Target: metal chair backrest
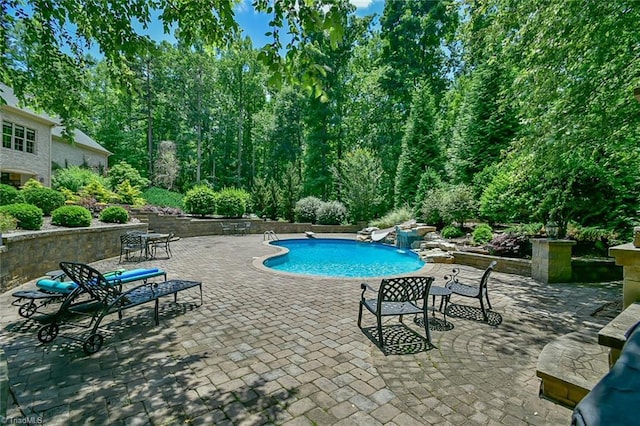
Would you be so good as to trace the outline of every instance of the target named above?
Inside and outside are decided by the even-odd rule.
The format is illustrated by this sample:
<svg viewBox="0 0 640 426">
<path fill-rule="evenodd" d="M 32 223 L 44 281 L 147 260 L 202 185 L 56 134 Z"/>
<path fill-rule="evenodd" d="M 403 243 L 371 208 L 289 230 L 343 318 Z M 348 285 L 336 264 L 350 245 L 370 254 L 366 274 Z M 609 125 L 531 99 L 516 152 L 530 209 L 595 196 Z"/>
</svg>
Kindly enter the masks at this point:
<svg viewBox="0 0 640 426">
<path fill-rule="evenodd" d="M 378 297 L 378 302 L 405 302 L 414 301 L 427 298 L 431 284 L 434 279 L 433 277 L 413 276 L 408 277 L 388 278 L 383 279 L 380 286 Z"/>
<path fill-rule="evenodd" d="M 117 287 L 113 282 L 109 283 L 105 277 L 96 269 L 86 264 L 78 262 L 60 262 L 60 267 L 71 280 L 76 283 L 87 293 L 91 296 L 91 298 L 102 303 L 109 303 L 119 296 L 120 292 Z"/>
<path fill-rule="evenodd" d="M 143 240 L 141 234 L 133 233 L 127 233 L 129 234 L 124 234 L 120 236 L 121 243 L 122 247 L 132 247 L 137 248 L 143 246 Z"/>
<path fill-rule="evenodd" d="M 489 277 L 494 268 L 497 263 L 497 261 L 492 261 L 483 274 L 480 282 L 479 291 L 481 293 L 485 291 L 486 291 L 487 286 Z"/>
</svg>

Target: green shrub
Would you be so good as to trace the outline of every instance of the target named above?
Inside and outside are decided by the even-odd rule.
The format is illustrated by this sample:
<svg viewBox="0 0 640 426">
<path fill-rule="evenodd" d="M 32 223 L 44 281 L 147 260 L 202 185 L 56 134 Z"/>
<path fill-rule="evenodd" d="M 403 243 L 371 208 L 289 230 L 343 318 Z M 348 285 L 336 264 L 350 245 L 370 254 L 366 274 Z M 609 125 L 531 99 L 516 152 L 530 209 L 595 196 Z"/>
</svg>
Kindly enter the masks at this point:
<svg viewBox="0 0 640 426">
<path fill-rule="evenodd" d="M 142 177 L 137 169 L 134 168 L 126 162 L 121 162 L 109 168 L 108 175 L 109 186 L 114 190 L 127 179 L 131 185 L 140 189 L 147 188 L 150 184 L 149 179 Z"/>
<path fill-rule="evenodd" d="M 120 200 L 118 195 L 113 192 L 105 185 L 103 181 L 99 180 L 94 180 L 82 187 L 79 191 L 80 198 L 92 198 L 99 202 L 106 203 L 112 202 L 116 202 Z"/>
<path fill-rule="evenodd" d="M 493 239 L 493 229 L 487 224 L 480 224 L 474 229 L 472 234 L 472 238 L 475 243 L 480 245 L 485 244 L 489 242 Z"/>
<path fill-rule="evenodd" d="M 226 217 L 241 217 L 245 214 L 248 205 L 251 199 L 251 195 L 246 191 L 242 189 L 232 188 L 225 188 L 216 193 L 216 210 L 217 214 Z"/>
<path fill-rule="evenodd" d="M 17 221 L 14 217 L 7 213 L 0 213 L 0 232 L 5 231 L 15 230 L 17 226 Z"/>
<path fill-rule="evenodd" d="M 38 230 L 42 227 L 43 221 L 43 213 L 41 209 L 35 205 L 23 203 L 16 203 L 3 206 L 0 207 L 0 213 L 9 214 L 17 220 L 17 226 L 22 229 L 27 230 Z"/>
<path fill-rule="evenodd" d="M 279 183 L 272 179 L 270 185 L 270 198 L 275 199 L 276 210 L 278 215 L 289 222 L 295 222 L 295 206 L 300 197 L 302 186 L 297 166 L 291 163 L 287 163 L 283 173 L 281 174 Z"/>
<path fill-rule="evenodd" d="M 278 216 L 279 189 L 273 178 L 268 180 L 260 177 L 255 177 L 252 192 L 252 204 L 255 214 L 260 217 L 266 217 L 272 220 L 276 220 Z"/>
<path fill-rule="evenodd" d="M 295 209 L 295 217 L 297 222 L 305 222 L 316 223 L 317 219 L 317 212 L 323 201 L 316 197 L 310 196 L 301 199 L 296 202 Z"/>
<path fill-rule="evenodd" d="M 156 187 L 151 187 L 142 192 L 142 196 L 149 205 L 164 207 L 171 207 L 181 209 L 184 207 L 183 202 L 183 195 L 179 193 L 162 188 Z"/>
<path fill-rule="evenodd" d="M 504 233 L 515 235 L 520 235 L 530 237 L 540 236 L 542 233 L 543 223 L 529 223 L 527 224 L 522 224 L 514 225 L 504 229 Z"/>
<path fill-rule="evenodd" d="M 125 179 L 124 181 L 116 186 L 115 190 L 121 203 L 124 204 L 138 206 L 144 205 L 145 201 L 141 196 L 142 192 L 137 186 L 131 185 L 128 179 Z"/>
<path fill-rule="evenodd" d="M 575 256 L 594 256 L 607 257 L 609 247 L 625 243 L 619 239 L 619 235 L 614 231 L 594 226 L 586 227 L 574 222 L 569 222 L 567 229 L 566 238 L 577 241 L 577 245 L 573 247 L 572 251 Z"/>
<path fill-rule="evenodd" d="M 99 217 L 100 221 L 107 223 L 127 223 L 129 220 L 129 214 L 126 209 L 119 206 L 111 206 L 106 208 L 101 212 Z"/>
<path fill-rule="evenodd" d="M 22 195 L 25 202 L 29 204 L 32 204 L 42 209 L 44 215 L 49 216 L 53 210 L 64 205 L 66 200 L 65 196 L 60 192 L 50 188 L 42 187 L 33 187 L 22 190 Z"/>
<path fill-rule="evenodd" d="M 12 186 L 4 184 L 0 184 L 0 205 L 5 205 L 19 203 L 23 201 L 22 196 L 19 190 Z"/>
<path fill-rule="evenodd" d="M 66 188 L 74 193 L 78 193 L 82 188 L 94 181 L 98 181 L 101 185 L 106 186 L 106 181 L 103 177 L 88 169 L 81 168 L 77 166 L 73 166 L 65 169 L 58 169 L 52 177 L 52 188 L 59 190 L 62 188 Z"/>
<path fill-rule="evenodd" d="M 23 191 L 29 189 L 44 188 L 44 186 L 37 180 L 33 178 L 31 178 L 26 181 L 24 185 L 20 186 Z"/>
<path fill-rule="evenodd" d="M 196 215 L 203 216 L 215 214 L 216 208 L 216 194 L 212 189 L 205 185 L 199 185 L 189 190 L 186 194 L 183 200 L 186 212 Z"/>
<path fill-rule="evenodd" d="M 341 202 L 337 201 L 331 201 L 327 202 L 323 202 L 320 206 L 317 211 L 317 223 L 324 225 L 338 225 L 345 221 L 347 217 L 347 209 Z"/>
<path fill-rule="evenodd" d="M 411 210 L 407 206 L 403 207 L 397 208 L 389 212 L 381 218 L 370 222 L 369 225 L 373 227 L 377 227 L 381 229 L 388 228 L 401 224 L 408 221 L 413 218 L 413 214 Z"/>
<path fill-rule="evenodd" d="M 448 239 L 451 238 L 456 238 L 460 237 L 464 235 L 464 233 L 460 227 L 452 226 L 454 225 L 446 225 L 441 231 L 441 236 Z"/>
<path fill-rule="evenodd" d="M 69 227 L 85 227 L 91 225 L 92 217 L 91 212 L 85 207 L 68 205 L 66 206 L 60 207 L 52 212 L 52 224 L 55 225 Z"/>
<path fill-rule="evenodd" d="M 58 189 L 65 197 L 67 203 L 76 203 L 79 199 L 80 201 L 80 196 L 68 189 L 66 188 L 62 187 Z"/>
</svg>

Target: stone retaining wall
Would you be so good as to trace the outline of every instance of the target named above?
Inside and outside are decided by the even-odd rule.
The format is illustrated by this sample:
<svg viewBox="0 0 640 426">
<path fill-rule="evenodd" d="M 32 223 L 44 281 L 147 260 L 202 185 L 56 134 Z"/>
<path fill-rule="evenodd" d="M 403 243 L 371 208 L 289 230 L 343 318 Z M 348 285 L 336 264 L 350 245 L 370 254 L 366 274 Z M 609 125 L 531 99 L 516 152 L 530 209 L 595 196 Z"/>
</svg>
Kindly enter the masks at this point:
<svg viewBox="0 0 640 426">
<path fill-rule="evenodd" d="M 531 276 L 531 260 L 526 259 L 508 258 L 481 254 L 468 252 L 453 252 L 455 259 L 455 263 L 475 267 L 479 269 L 486 269 L 490 262 L 494 260 L 498 262 L 494 270 L 497 272 L 520 275 L 523 276 Z"/>
<path fill-rule="evenodd" d="M 623 279 L 622 267 L 615 265 L 614 259 L 571 259 L 571 282 L 603 282 L 618 281 Z M 498 261 L 494 271 L 525 276 L 531 276 L 532 261 L 527 259 L 507 258 L 468 252 L 453 252 L 456 264 L 461 264 L 475 267 L 479 269 L 485 269 L 492 260 Z"/>
<path fill-rule="evenodd" d="M 4 234 L 2 240 L 3 244 L 0 253 L 0 292 L 6 291 L 23 283 L 42 276 L 48 271 L 59 269 L 59 262 L 65 260 L 79 261 L 87 263 L 120 255 L 120 235 L 132 230 L 147 230 L 147 223 L 137 223 L 88 228 L 61 229 Z"/>
<path fill-rule="evenodd" d="M 223 235 L 221 223 L 242 222 L 251 222 L 248 232 L 252 234 L 261 234 L 267 231 L 273 231 L 277 234 L 296 233 L 303 234 L 306 230 L 318 233 L 354 233 L 362 229 L 363 225 L 313 225 L 309 223 L 294 223 L 275 221 L 265 221 L 257 219 L 203 219 L 188 217 L 181 217 L 170 215 L 165 215 L 149 212 L 134 211 L 131 215 L 148 224 L 149 229 L 161 233 L 174 233 L 178 236 L 183 238 L 208 235 Z"/>
<path fill-rule="evenodd" d="M 261 234 L 267 231 L 273 231 L 277 234 L 313 232 L 319 233 L 354 233 L 361 229 L 360 225 L 341 226 L 337 225 L 314 225 L 306 223 L 293 223 L 244 219 L 198 219 L 150 213 L 134 212 L 133 216 L 139 219 L 140 223 L 87 228 L 71 228 L 13 233 L 3 235 L 0 247 L 0 292 L 4 292 L 23 283 L 42 276 L 49 271 L 59 269 L 59 261 L 70 260 L 90 263 L 99 260 L 120 255 L 120 235 L 132 230 L 151 230 L 161 233 L 174 233 L 181 238 L 209 235 L 222 235 L 221 222 L 252 222 L 248 233 Z"/>
</svg>

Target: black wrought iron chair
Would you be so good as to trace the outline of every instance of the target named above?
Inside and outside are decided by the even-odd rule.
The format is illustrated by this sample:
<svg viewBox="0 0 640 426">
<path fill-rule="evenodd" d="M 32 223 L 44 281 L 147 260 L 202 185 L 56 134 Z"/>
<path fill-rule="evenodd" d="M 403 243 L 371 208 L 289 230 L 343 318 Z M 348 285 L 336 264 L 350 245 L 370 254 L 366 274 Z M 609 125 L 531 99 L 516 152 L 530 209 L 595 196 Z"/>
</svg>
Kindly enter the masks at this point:
<svg viewBox="0 0 640 426">
<path fill-rule="evenodd" d="M 141 235 L 136 233 L 128 233 L 120 236 L 121 248 L 120 252 L 119 263 L 121 263 L 124 255 L 125 262 L 134 258 L 138 261 L 142 261 L 146 249 L 146 245 Z M 131 256 L 137 252 L 138 254 L 137 258 Z"/>
<path fill-rule="evenodd" d="M 458 277 L 460 271 L 458 268 L 454 268 L 451 275 L 447 275 L 444 277 L 447 282 L 444 286 L 451 290 L 452 294 L 454 294 L 470 298 L 475 298 L 479 300 L 484 321 L 487 322 L 488 318 L 487 309 L 484 304 L 485 298 L 488 309 L 492 309 L 489 298 L 487 285 L 489 277 L 498 261 L 492 261 L 484 272 L 478 285 L 462 283 L 460 281 L 460 277 Z"/>
<path fill-rule="evenodd" d="M 175 236 L 175 233 L 168 233 L 167 236 L 157 240 L 151 240 L 148 244 L 147 250 L 150 254 L 151 258 L 156 258 L 156 253 L 158 249 L 163 250 L 167 254 L 167 258 L 171 258 L 172 254 L 170 246 L 170 243 Z"/>
<path fill-rule="evenodd" d="M 434 277 L 411 276 L 405 277 L 383 279 L 377 291 L 365 283 L 361 283 L 362 294 L 359 308 L 358 325 L 362 330 L 361 324 L 363 307 L 375 315 L 377 320 L 377 329 L 380 348 L 384 350 L 384 342 L 382 326 L 382 317 L 389 316 L 398 316 L 401 323 L 404 315 L 413 315 L 422 313 L 427 342 L 431 344 L 428 316 L 428 297 L 430 288 L 434 280 Z M 368 299 L 364 296 L 367 289 L 375 293 L 378 297 Z"/>
</svg>

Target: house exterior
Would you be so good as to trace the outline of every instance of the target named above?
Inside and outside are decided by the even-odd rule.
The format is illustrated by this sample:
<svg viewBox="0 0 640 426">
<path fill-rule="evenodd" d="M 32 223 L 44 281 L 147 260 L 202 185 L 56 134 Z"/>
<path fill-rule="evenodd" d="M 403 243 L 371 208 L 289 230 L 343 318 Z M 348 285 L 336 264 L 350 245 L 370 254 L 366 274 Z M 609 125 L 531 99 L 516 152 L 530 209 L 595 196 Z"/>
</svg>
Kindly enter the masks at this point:
<svg viewBox="0 0 640 426">
<path fill-rule="evenodd" d="M 0 96 L 5 102 L 0 108 L 0 120 L 2 124 L 2 142 L 0 146 L 0 183 L 8 184 L 19 187 L 32 177 L 46 186 L 51 186 L 52 167 L 87 166 L 100 173 L 106 171 L 108 157 L 111 153 L 80 130 L 74 130 L 74 142 L 63 137 L 64 129 L 56 119 L 44 114 L 40 114 L 19 106 L 19 102 L 10 87 L 0 83 Z"/>
</svg>

